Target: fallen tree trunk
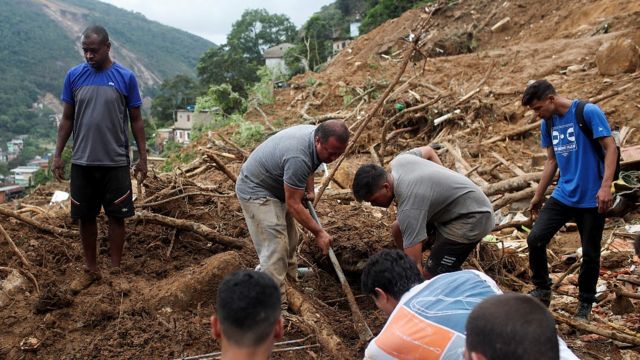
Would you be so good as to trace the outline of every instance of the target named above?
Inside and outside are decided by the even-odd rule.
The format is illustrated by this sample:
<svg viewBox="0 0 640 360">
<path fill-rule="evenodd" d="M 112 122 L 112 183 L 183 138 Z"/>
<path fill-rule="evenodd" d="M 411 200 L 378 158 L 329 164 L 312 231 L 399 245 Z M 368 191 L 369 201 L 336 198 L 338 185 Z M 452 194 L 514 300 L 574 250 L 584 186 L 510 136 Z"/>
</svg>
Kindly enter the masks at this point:
<svg viewBox="0 0 640 360">
<path fill-rule="evenodd" d="M 245 245 L 244 241 L 220 234 L 205 225 L 187 220 L 173 218 L 145 211 L 141 211 L 136 213 L 134 217 L 131 217 L 132 221 L 141 221 L 161 225 L 195 233 L 207 239 L 235 249 L 242 249 Z"/>
<path fill-rule="evenodd" d="M 212 160 L 221 171 L 226 174 L 228 178 L 232 180 L 235 184 L 237 182 L 237 178 L 235 174 L 232 173 L 212 151 L 205 150 L 205 154 L 208 158 Z"/>
<path fill-rule="evenodd" d="M 530 218 L 526 220 L 518 221 L 514 221 L 509 223 L 498 225 L 492 230 L 493 232 L 503 230 L 501 229 L 514 228 L 518 228 L 524 226 L 530 228 L 533 224 Z"/>
<path fill-rule="evenodd" d="M 198 196 L 221 197 L 226 197 L 233 196 L 233 193 L 229 194 L 220 194 L 208 192 L 188 192 L 190 193 L 185 193 L 172 197 L 158 201 L 150 203 L 144 203 L 137 205 L 138 208 L 151 207 L 157 206 L 166 203 L 185 197 L 194 196 Z"/>
<path fill-rule="evenodd" d="M 496 211 L 514 202 L 526 199 L 532 198 L 535 193 L 535 189 L 531 188 L 527 188 L 529 189 L 522 190 L 518 192 L 506 194 L 501 198 L 492 203 L 495 212 Z"/>
<path fill-rule="evenodd" d="M 79 235 L 77 231 L 59 228 L 45 224 L 43 224 L 35 220 L 28 217 L 22 215 L 14 211 L 5 208 L 0 206 L 0 214 L 5 216 L 14 218 L 22 222 L 26 223 L 46 232 L 61 236 L 71 236 L 75 237 Z"/>
<path fill-rule="evenodd" d="M 331 326 L 326 319 L 314 305 L 312 300 L 303 294 L 299 292 L 291 286 L 287 286 L 286 292 L 290 307 L 298 314 L 306 325 L 315 332 L 318 342 L 330 355 L 331 359 L 348 359 L 355 358 L 354 353 L 347 348 L 340 338 L 337 337 Z"/>
<path fill-rule="evenodd" d="M 489 185 L 487 181 L 477 174 L 474 174 L 470 172 L 471 167 L 462 156 L 460 150 L 458 146 L 454 146 L 449 143 L 445 142 L 443 144 L 447 150 L 454 158 L 456 167 L 461 174 L 470 173 L 470 177 L 473 182 L 480 186 L 484 186 Z"/>
<path fill-rule="evenodd" d="M 525 126 L 517 127 L 517 128 L 500 135 L 494 137 L 481 143 L 483 145 L 489 145 L 494 143 L 514 136 L 521 135 L 530 131 L 541 128 L 542 119 L 536 122 Z"/>
<path fill-rule="evenodd" d="M 514 191 L 518 191 L 526 188 L 530 186 L 530 181 L 539 181 L 543 172 L 538 172 L 536 173 L 531 173 L 519 176 L 513 178 L 498 182 L 482 186 L 482 190 L 487 196 L 491 196 L 495 195 Z"/>
<path fill-rule="evenodd" d="M 574 319 L 555 312 L 553 312 L 554 318 L 559 322 L 564 323 L 576 329 L 589 332 L 595 334 L 617 341 L 624 343 L 633 345 L 638 346 L 640 345 L 640 338 L 635 336 L 624 334 L 614 330 L 600 328 L 588 322 L 580 321 Z"/>
<path fill-rule="evenodd" d="M 206 259 L 200 264 L 186 269 L 158 282 L 144 293 L 140 302 L 150 304 L 155 311 L 165 307 L 169 307 L 175 310 L 191 310 L 199 306 L 213 305 L 216 298 L 217 290 L 219 285 L 226 275 L 239 270 L 243 268 L 241 258 L 234 250 L 214 255 Z"/>
<path fill-rule="evenodd" d="M 30 269 L 31 265 L 31 264 L 26 258 L 22 252 L 16 245 L 1 224 L 0 225 L 0 235 L 2 235 L 9 244 L 13 251 L 23 264 L 25 266 Z"/>
</svg>

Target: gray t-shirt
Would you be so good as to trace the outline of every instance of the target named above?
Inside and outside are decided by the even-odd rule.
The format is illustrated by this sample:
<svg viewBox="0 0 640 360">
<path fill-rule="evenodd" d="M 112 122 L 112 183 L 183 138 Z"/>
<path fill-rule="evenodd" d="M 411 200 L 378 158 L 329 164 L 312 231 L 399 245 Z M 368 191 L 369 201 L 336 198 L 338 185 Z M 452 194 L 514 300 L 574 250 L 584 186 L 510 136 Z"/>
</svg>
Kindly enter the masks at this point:
<svg viewBox="0 0 640 360">
<path fill-rule="evenodd" d="M 75 114 L 73 129 L 73 149 L 71 162 L 78 165 L 91 166 L 129 166 L 129 143 L 128 132 L 129 122 L 128 109 L 140 107 L 142 103 L 135 75 L 128 69 L 116 63 L 106 69 L 99 71 L 84 63 L 69 70 L 65 78 L 61 100 L 74 106 Z"/>
<path fill-rule="evenodd" d="M 250 200 L 268 197 L 285 202 L 284 184 L 296 189 L 304 190 L 310 175 L 317 169 L 321 162 L 318 158 L 314 141 L 314 132 L 316 127 L 312 125 L 299 125 L 280 131 L 266 140 L 253 151 L 242 167 L 236 185 L 236 195 L 243 200 Z"/>
<path fill-rule="evenodd" d="M 423 158 L 418 150 L 413 150 L 396 157 L 391 163 L 391 172 L 394 182 L 394 192 L 398 210 L 397 218 L 403 237 L 404 248 L 415 245 L 427 238 L 427 223 L 433 226 L 448 239 L 464 243 L 472 243 L 479 240 L 490 231 L 493 226 L 493 211 L 490 201 L 478 186 L 466 177 L 458 173 Z"/>
</svg>

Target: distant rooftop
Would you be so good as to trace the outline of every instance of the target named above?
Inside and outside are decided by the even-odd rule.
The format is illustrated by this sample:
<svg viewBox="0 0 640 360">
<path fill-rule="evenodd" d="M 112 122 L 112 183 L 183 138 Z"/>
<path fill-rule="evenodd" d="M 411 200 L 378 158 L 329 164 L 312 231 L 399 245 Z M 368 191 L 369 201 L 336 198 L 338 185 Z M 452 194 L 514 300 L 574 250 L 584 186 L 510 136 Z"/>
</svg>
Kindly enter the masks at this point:
<svg viewBox="0 0 640 360">
<path fill-rule="evenodd" d="M 263 55 L 265 59 L 272 58 L 283 58 L 286 51 L 296 46 L 290 43 L 283 43 L 270 48 L 269 48 L 264 51 Z"/>
</svg>

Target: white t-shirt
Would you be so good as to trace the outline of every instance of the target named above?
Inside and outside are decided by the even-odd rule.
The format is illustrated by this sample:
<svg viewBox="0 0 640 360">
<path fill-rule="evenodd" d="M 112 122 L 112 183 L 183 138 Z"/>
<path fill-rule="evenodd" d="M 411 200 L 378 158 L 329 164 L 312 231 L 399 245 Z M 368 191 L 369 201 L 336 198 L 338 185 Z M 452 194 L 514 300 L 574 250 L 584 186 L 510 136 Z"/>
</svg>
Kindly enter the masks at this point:
<svg viewBox="0 0 640 360">
<path fill-rule="evenodd" d="M 423 359 L 427 360 L 436 359 L 459 360 L 464 358 L 466 321 L 473 308 L 485 299 L 503 293 L 489 276 L 474 270 L 464 270 L 456 272 L 443 274 L 414 287 L 403 296 L 379 335 L 371 341 L 365 352 L 365 360 Z M 579 360 L 560 338 L 560 359 L 565 360 Z"/>
</svg>

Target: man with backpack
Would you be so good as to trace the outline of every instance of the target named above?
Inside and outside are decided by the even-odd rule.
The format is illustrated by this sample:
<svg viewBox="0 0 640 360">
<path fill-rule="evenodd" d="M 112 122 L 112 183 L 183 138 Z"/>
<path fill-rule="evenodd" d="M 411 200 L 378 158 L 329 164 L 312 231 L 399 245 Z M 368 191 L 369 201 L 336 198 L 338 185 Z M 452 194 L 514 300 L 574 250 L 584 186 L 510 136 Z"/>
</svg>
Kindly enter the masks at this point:
<svg viewBox="0 0 640 360">
<path fill-rule="evenodd" d="M 572 218 L 576 221 L 580 235 L 583 255 L 579 278 L 579 305 L 575 315 L 577 319 L 587 320 L 595 299 L 600 263 L 601 241 L 605 220 L 605 213 L 613 204 L 611 184 L 616 176 L 619 158 L 617 146 L 604 113 L 598 106 L 559 96 L 553 86 L 546 80 L 538 80 L 527 86 L 522 99 L 522 105 L 534 110 L 537 116 L 544 119 L 541 126 L 541 145 L 547 152 L 547 158 L 539 185 L 529 207 L 533 216 L 540 214 L 527 240 L 532 281 L 536 288 L 529 293 L 549 307 L 552 294 L 546 252 L 547 246 L 559 229 Z M 549 199 L 544 202 L 544 195 L 558 168 L 560 175 L 557 186 Z"/>
</svg>

